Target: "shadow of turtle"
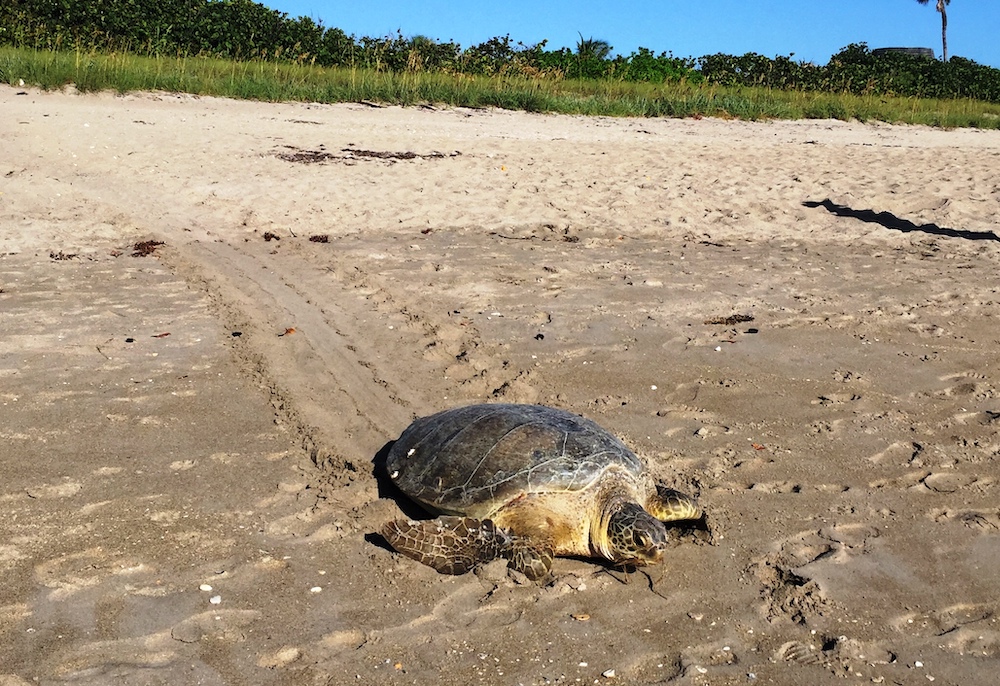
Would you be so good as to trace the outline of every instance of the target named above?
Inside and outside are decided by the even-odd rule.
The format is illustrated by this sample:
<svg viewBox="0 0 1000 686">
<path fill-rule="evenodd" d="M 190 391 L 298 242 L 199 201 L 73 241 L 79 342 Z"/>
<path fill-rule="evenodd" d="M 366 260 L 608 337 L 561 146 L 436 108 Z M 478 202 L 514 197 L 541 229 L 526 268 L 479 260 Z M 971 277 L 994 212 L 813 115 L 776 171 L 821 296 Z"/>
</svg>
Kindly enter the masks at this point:
<svg viewBox="0 0 1000 686">
<path fill-rule="evenodd" d="M 689 520 L 681 520 L 664 523 L 671 541 L 674 546 L 686 543 L 717 545 L 717 532 L 708 512 L 703 512 L 699 519 Z"/>
<path fill-rule="evenodd" d="M 378 498 L 383 499 L 388 499 L 396 502 L 405 517 L 416 520 L 433 518 L 433 516 L 399 489 L 390 477 L 386 465 L 389 453 L 396 441 L 391 439 L 372 457 L 373 473 L 378 489 Z"/>
<path fill-rule="evenodd" d="M 393 553 L 396 551 L 380 532 L 369 532 L 364 535 L 364 540 L 369 544 Z"/>
</svg>

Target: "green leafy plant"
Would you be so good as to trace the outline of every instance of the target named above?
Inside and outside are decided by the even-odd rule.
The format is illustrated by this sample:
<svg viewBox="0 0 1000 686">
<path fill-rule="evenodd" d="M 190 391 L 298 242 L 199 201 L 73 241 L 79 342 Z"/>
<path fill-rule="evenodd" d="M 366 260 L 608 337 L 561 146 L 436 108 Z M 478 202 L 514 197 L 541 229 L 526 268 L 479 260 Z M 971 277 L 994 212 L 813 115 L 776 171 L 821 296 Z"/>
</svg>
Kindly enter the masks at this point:
<svg viewBox="0 0 1000 686">
<path fill-rule="evenodd" d="M 425 36 L 392 35 L 360 38 L 303 17 L 293 18 L 251 0 L 7 0 L 0 4 L 0 44 L 21 49 L 7 53 L 0 77 L 24 79 L 51 88 L 73 81 L 79 87 L 192 89 L 266 99 L 379 99 L 403 103 L 427 101 L 552 111 L 597 112 L 646 116 L 685 116 L 705 114 L 746 117 L 821 116 L 910 120 L 917 115 L 902 112 L 919 99 L 946 109 L 939 122 L 970 121 L 993 127 L 996 119 L 978 115 L 981 104 L 953 106 L 951 102 L 1000 103 L 1000 71 L 956 56 L 947 61 L 900 53 L 872 53 L 864 43 L 848 45 L 823 65 L 793 60 L 794 55 L 769 57 L 752 52 L 738 56 L 719 53 L 694 59 L 642 48 L 628 55 L 614 55 L 607 41 L 581 36 L 575 48 L 549 49 L 545 41 L 529 46 L 502 35 L 467 48 Z M 295 67 L 332 68 L 322 72 L 290 70 Z M 72 56 L 73 68 L 66 72 L 64 54 Z M 890 106 L 877 107 L 872 99 L 883 99 Z M 151 58 L 155 73 L 139 58 Z M 217 85 L 223 71 L 229 87 Z M 943 20 L 946 0 L 938 1 Z M 349 73 L 349 89 L 342 76 Z"/>
</svg>

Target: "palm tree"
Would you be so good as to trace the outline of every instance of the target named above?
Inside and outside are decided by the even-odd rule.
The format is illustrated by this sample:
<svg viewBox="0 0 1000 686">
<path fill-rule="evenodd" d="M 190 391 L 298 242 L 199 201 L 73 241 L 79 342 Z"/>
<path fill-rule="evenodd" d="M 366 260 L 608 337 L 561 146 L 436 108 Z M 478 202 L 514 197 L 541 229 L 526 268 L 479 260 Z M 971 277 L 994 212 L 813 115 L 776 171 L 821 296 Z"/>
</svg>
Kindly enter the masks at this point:
<svg viewBox="0 0 1000 686">
<path fill-rule="evenodd" d="M 950 4 L 950 0 L 937 0 L 936 5 L 936 9 L 941 13 L 942 23 L 942 41 L 943 49 L 942 58 L 946 63 L 948 60 L 947 43 L 947 38 L 946 34 L 947 30 L 947 19 L 946 6 Z M 930 0 L 918 0 L 919 3 L 926 6 Z"/>
<path fill-rule="evenodd" d="M 610 54 L 613 48 L 607 41 L 592 38 L 584 39 L 581 33 L 580 38 L 577 44 L 577 53 L 582 58 L 593 58 L 599 60 L 605 60 Z"/>
</svg>

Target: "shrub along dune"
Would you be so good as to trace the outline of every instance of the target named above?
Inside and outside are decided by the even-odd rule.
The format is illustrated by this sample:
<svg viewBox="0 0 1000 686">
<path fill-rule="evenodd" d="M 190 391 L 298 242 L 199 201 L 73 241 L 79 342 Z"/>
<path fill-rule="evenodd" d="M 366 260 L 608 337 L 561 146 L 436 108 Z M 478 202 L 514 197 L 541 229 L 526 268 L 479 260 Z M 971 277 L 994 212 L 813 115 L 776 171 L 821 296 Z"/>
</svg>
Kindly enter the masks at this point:
<svg viewBox="0 0 1000 686">
<path fill-rule="evenodd" d="M 717 116 L 743 118 L 835 118 L 924 124 L 947 127 L 1000 128 L 1000 71 L 956 56 L 946 62 L 905 53 L 874 53 L 862 44 L 849 45 L 821 66 L 784 57 L 712 55 L 692 59 L 642 48 L 627 56 L 610 56 L 611 46 L 600 40 L 581 38 L 575 49 L 548 50 L 544 41 L 531 47 L 502 36 L 468 48 L 419 36 L 356 37 L 301 17 L 296 19 L 251 1 L 164 0 L 158 3 L 21 0 L 11 0 L 0 9 L 0 81 L 56 89 L 72 83 L 80 90 L 164 90 L 274 101 L 293 100 L 326 102 L 367 101 L 399 105 L 434 104 L 612 116 Z"/>
</svg>

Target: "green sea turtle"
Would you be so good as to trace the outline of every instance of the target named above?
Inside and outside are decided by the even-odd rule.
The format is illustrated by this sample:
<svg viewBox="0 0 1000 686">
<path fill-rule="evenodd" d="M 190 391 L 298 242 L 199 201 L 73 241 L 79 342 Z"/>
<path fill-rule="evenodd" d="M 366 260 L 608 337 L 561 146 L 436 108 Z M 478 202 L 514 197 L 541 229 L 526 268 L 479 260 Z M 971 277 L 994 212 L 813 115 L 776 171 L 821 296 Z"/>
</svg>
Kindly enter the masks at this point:
<svg viewBox="0 0 1000 686">
<path fill-rule="evenodd" d="M 701 518 L 702 510 L 692 498 L 653 481 L 637 456 L 622 442 L 590 420 L 565 411 L 537 405 L 483 404 L 452 409 L 414 421 L 391 447 L 386 460 L 387 475 L 400 490 L 438 518 L 424 521 L 397 520 L 387 523 L 380 532 L 396 550 L 446 574 L 461 574 L 495 558 L 507 558 L 509 567 L 537 580 L 547 576 L 554 556 L 601 557 L 622 565 L 644 565 L 659 562 L 668 543 L 665 522 Z"/>
</svg>

